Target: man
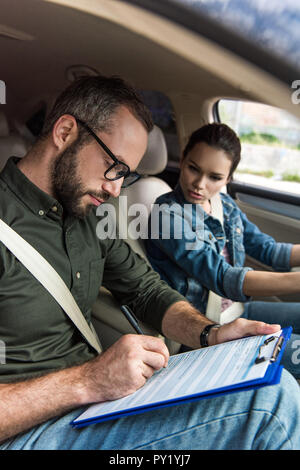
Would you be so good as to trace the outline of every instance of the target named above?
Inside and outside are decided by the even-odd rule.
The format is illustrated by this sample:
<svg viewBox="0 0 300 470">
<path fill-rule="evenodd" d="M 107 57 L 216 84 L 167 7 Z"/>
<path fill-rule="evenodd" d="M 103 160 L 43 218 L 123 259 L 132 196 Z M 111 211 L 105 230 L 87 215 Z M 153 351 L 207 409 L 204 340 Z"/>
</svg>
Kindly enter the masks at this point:
<svg viewBox="0 0 300 470">
<path fill-rule="evenodd" d="M 125 335 L 102 354 L 96 355 L 51 296 L 14 257 L 5 247 L 1 245 L 0 338 L 6 343 L 7 361 L 1 366 L 0 403 L 0 437 L 2 449 L 155 449 L 300 448 L 300 404 L 297 382 L 284 370 L 281 385 L 168 408 L 80 429 L 72 429 L 69 424 L 87 404 L 119 398 L 139 389 L 153 373 L 168 363 L 168 351 L 163 341 L 149 336 Z M 119 194 L 121 187 L 136 177 L 134 171 L 146 149 L 148 133 L 152 126 L 151 118 L 134 90 L 119 78 L 94 77 L 79 80 L 62 93 L 47 119 L 42 136 L 23 159 L 10 159 L 0 177 L 1 217 L 39 251 L 61 275 L 88 321 L 91 316 L 91 308 L 101 284 L 108 288 L 120 302 L 128 304 L 142 320 L 151 324 L 165 335 L 193 348 L 200 347 L 200 335 L 210 322 L 160 279 L 156 273 L 121 240 L 98 240 L 96 236 L 97 219 L 92 208 Z M 266 334 L 278 331 L 279 326 L 239 319 L 225 326 L 210 328 L 207 337 L 208 344 L 214 344 L 253 334 Z"/>
</svg>

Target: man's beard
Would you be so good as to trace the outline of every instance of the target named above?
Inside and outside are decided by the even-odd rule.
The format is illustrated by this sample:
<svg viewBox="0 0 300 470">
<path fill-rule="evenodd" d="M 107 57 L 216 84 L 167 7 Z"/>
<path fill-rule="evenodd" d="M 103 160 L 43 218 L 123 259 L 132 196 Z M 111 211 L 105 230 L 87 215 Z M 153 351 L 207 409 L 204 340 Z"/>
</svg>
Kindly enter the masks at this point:
<svg viewBox="0 0 300 470">
<path fill-rule="evenodd" d="M 109 195 L 101 191 L 96 192 L 92 190 L 88 191 L 84 186 L 78 173 L 78 163 L 77 154 L 79 147 L 76 141 L 65 150 L 65 151 L 58 155 L 52 167 L 51 176 L 53 192 L 56 198 L 61 204 L 64 210 L 69 215 L 79 218 L 83 218 L 88 214 L 92 207 L 96 207 L 92 203 L 85 205 L 81 202 L 84 195 L 91 194 L 97 198 L 104 200 L 108 199 Z"/>
</svg>

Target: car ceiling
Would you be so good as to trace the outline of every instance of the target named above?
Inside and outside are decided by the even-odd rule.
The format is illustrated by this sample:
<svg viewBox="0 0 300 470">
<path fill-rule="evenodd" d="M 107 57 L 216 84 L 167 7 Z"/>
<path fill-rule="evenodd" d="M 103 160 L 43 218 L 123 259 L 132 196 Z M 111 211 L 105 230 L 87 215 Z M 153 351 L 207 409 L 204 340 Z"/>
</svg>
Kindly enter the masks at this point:
<svg viewBox="0 0 300 470">
<path fill-rule="evenodd" d="M 36 0 L 0 0 L 1 15 L 0 36 L 0 54 L 3 59 L 0 79 L 5 81 L 7 89 L 7 102 L 15 111 L 19 108 L 24 112 L 40 100 L 54 95 L 67 84 L 66 73 L 68 67 L 78 64 L 89 66 L 104 74 L 119 74 L 132 81 L 139 88 L 160 90 L 167 94 L 178 93 L 198 94 L 203 97 L 228 96 L 252 97 L 246 88 L 235 86 L 212 71 L 194 62 L 150 39 L 110 19 L 99 11 L 99 17 L 64 5 L 59 5 L 53 0 L 46 1 Z M 21 40 L 9 38 L 7 34 L 11 30 L 32 36 L 32 39 Z M 100 4 L 108 6 L 108 0 L 88 0 L 96 9 Z M 113 7 L 117 4 L 122 5 L 117 1 L 113 1 Z M 67 4 L 73 3 L 65 0 L 60 2 Z"/>
</svg>

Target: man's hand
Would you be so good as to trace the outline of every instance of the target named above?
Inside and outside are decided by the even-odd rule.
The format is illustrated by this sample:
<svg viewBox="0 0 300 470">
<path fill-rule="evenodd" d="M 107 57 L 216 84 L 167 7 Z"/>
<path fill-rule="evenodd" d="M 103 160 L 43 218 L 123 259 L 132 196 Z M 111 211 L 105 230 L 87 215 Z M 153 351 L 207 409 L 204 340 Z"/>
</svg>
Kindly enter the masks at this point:
<svg viewBox="0 0 300 470">
<path fill-rule="evenodd" d="M 280 325 L 274 324 L 268 324 L 259 321 L 255 321 L 239 318 L 231 322 L 223 325 L 219 328 L 212 328 L 208 336 L 208 344 L 213 345 L 248 336 L 271 334 L 276 332 L 280 330 Z"/>
<path fill-rule="evenodd" d="M 169 356 L 169 351 L 165 344 L 161 339 L 149 336 L 131 334 L 123 336 L 107 350 L 99 356 L 81 366 L 82 370 L 82 383 L 85 393 L 84 402 L 87 403 L 112 400 L 126 396 L 134 392 L 145 384 L 146 380 L 152 376 L 154 372 L 167 365 Z"/>
</svg>

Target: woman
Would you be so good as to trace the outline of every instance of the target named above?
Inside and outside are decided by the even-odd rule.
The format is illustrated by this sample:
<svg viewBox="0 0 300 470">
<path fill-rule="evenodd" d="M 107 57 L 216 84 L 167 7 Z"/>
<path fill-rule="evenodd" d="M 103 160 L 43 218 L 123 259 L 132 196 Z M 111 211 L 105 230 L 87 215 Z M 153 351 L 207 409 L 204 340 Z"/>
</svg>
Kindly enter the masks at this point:
<svg viewBox="0 0 300 470">
<path fill-rule="evenodd" d="M 180 175 L 178 184 L 174 190 L 158 198 L 154 207 L 156 216 L 158 204 L 160 214 L 159 221 L 152 210 L 149 227 L 150 234 L 146 244 L 148 256 L 152 265 L 169 284 L 186 296 L 189 301 L 202 312 L 207 313 L 208 304 L 213 292 L 222 298 L 220 309 L 225 313 L 232 312 L 233 301 L 241 302 L 238 315 L 251 319 L 293 327 L 293 334 L 284 355 L 284 366 L 300 379 L 300 303 L 251 301 L 251 296 L 270 296 L 300 292 L 300 272 L 289 272 L 292 266 L 300 266 L 300 246 L 286 243 L 278 243 L 270 236 L 261 232 L 258 227 L 249 221 L 229 195 L 220 193 L 221 188 L 229 182 L 240 160 L 240 142 L 234 131 L 224 124 L 208 124 L 197 130 L 192 134 L 184 151 L 180 165 Z M 244 266 L 246 254 L 273 268 L 274 271 L 256 271 Z M 222 213 L 221 217 L 212 210 L 212 202 L 220 195 Z"/>
</svg>

